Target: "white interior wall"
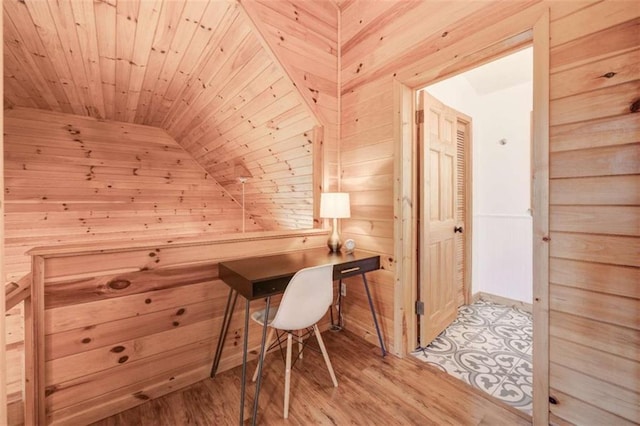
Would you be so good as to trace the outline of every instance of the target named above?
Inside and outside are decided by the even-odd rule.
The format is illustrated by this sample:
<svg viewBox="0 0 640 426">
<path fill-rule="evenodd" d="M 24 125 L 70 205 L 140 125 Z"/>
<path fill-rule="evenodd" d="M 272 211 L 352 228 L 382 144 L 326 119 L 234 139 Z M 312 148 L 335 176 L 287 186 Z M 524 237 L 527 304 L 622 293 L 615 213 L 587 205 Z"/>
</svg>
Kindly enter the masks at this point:
<svg viewBox="0 0 640 426">
<path fill-rule="evenodd" d="M 528 303 L 532 303 L 532 221 L 530 213 L 530 115 L 532 108 L 532 78 L 525 78 L 530 70 L 532 57 L 531 49 L 527 49 L 511 56 L 427 87 L 428 92 L 446 104 L 472 117 L 473 121 L 473 207 L 472 292 L 483 292 Z M 504 139 L 506 144 L 499 143 Z"/>
</svg>

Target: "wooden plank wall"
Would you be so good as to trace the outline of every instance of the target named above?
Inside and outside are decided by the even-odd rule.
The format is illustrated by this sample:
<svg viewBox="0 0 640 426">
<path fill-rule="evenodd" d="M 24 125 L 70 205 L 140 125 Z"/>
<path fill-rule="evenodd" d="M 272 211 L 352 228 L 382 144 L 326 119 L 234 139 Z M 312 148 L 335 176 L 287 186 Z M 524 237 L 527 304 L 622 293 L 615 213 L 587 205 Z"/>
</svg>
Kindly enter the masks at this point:
<svg viewBox="0 0 640 426">
<path fill-rule="evenodd" d="M 237 179 L 239 175 L 251 177 L 245 186 L 246 207 L 265 229 L 311 228 L 313 224 L 313 129 L 319 123 L 290 78 L 266 51 L 241 6 L 236 1 L 132 0 L 113 2 L 9 0 L 3 2 L 5 28 L 4 49 L 5 104 L 153 126 L 165 129 L 234 197 L 241 199 L 242 186 Z"/>
<path fill-rule="evenodd" d="M 183 235 L 233 233 L 241 229 L 241 206 L 197 164 L 165 131 L 148 126 L 104 121 L 67 114 L 22 108 L 5 111 L 4 129 L 5 227 L 5 281 L 16 281 L 31 270 L 30 257 L 24 254 L 34 246 L 113 239 L 133 240 L 161 235 L 169 239 Z M 22 398 L 24 337 L 22 305 L 18 305 L 7 318 L 9 373 L 9 392 L 12 402 L 19 403 Z M 248 216 L 246 220 L 246 230 L 260 229 Z"/>
<path fill-rule="evenodd" d="M 550 81 L 550 239 L 550 395 L 559 402 L 550 406 L 551 413 L 557 418 L 577 424 L 640 424 L 640 113 L 640 7 L 639 3 L 606 1 L 557 16 L 551 22 Z"/>
<path fill-rule="evenodd" d="M 476 50 L 502 41 L 531 27 L 546 5 L 551 9 L 552 56 L 551 61 L 551 280 L 551 385 L 559 404 L 550 408 L 557 418 L 581 423 L 585 417 L 621 422 L 638 422 L 637 402 L 639 327 L 637 323 L 638 241 L 638 115 L 626 113 L 639 96 L 637 60 L 639 10 L 636 2 L 614 0 L 477 2 L 399 1 L 378 2 L 355 0 L 342 3 L 338 48 L 341 65 L 339 78 L 340 171 L 342 190 L 352 193 L 352 219 L 343 221 L 344 237 L 354 238 L 360 247 L 382 254 L 384 269 L 371 278 L 376 306 L 388 344 L 394 325 L 394 305 L 393 164 L 394 142 L 392 103 L 394 78 L 411 86 L 431 81 L 474 64 Z M 59 43 L 73 47 L 74 38 L 39 38 L 63 26 L 64 9 L 38 13 L 38 2 L 4 1 L 4 11 L 13 10 L 5 28 L 5 84 L 8 104 L 45 108 L 55 100 L 59 111 L 93 115 L 102 107 L 86 108 L 82 101 L 102 98 L 82 90 L 98 90 L 101 83 L 106 117 L 144 117 L 173 112 L 181 121 L 155 117 L 175 135 L 193 130 L 186 117 L 198 120 L 220 115 L 219 94 L 231 115 L 248 99 L 268 94 L 272 87 L 241 86 L 243 81 L 265 82 L 251 71 L 272 69 L 257 66 L 233 68 L 232 63 L 249 63 L 251 41 L 245 37 L 246 49 L 224 49 L 247 54 L 218 61 L 193 53 L 190 60 L 170 59 L 165 67 L 164 53 L 156 53 L 145 62 L 153 74 L 142 77 L 135 66 L 113 63 L 118 54 L 133 58 L 135 52 L 118 51 L 116 37 L 124 41 L 127 34 L 115 35 L 115 21 L 126 27 L 127 10 L 117 10 L 108 3 L 93 3 L 102 9 L 94 31 L 98 42 L 81 39 L 88 52 L 102 51 L 99 80 L 74 68 L 77 58 L 65 58 L 65 62 L 52 62 L 52 52 L 83 51 L 48 45 Z M 367 338 L 375 336 L 361 283 L 349 282 L 345 310 L 347 326 Z M 200 76 L 193 71 L 175 64 L 229 64 L 223 87 L 230 87 L 227 93 L 209 92 L 184 104 L 172 102 L 193 92 L 202 79 L 215 81 L 211 74 Z M 172 43 L 178 27 L 169 24 L 173 16 L 182 14 L 183 2 L 168 2 L 176 13 L 162 12 L 167 26 L 151 44 L 160 51 L 174 45 L 179 53 L 186 50 Z M 268 109 L 285 122 L 300 124 L 298 137 L 313 127 L 315 121 L 294 106 Z M 247 31 L 232 25 L 233 6 L 225 13 L 227 26 L 214 33 L 221 39 L 228 28 Z M 245 128 L 232 134 L 252 134 L 245 117 L 239 112 L 234 123 Z M 189 144 L 215 142 L 217 135 L 211 127 L 211 138 L 192 135 Z M 264 136 L 271 119 L 262 116 L 262 143 L 273 144 L 272 135 Z M 161 19 L 153 7 L 147 13 L 134 12 L 148 20 Z M 228 170 L 240 156 L 228 152 L 224 169 Z M 124 102 L 116 87 L 126 87 L 132 97 Z M 292 89 L 284 79 L 280 99 Z M 306 24 L 321 32 L 322 24 L 317 21 Z M 184 78 L 189 82 L 183 91 L 176 89 Z M 258 103 L 245 111 L 264 111 Z M 186 113 L 192 103 L 202 109 Z M 291 28 L 286 34 L 296 34 L 296 23 Z M 306 110 L 304 99 L 295 104 Z M 401 321 L 414 320 L 410 312 Z M 42 18 L 49 13 L 53 25 Z M 69 85 L 75 80 L 89 84 Z M 25 73 L 25 66 L 36 71 Z M 124 76 L 135 76 L 130 83 Z"/>
<path fill-rule="evenodd" d="M 307 104 L 324 127 L 323 151 L 324 191 L 339 191 L 338 160 L 339 125 L 340 121 L 338 79 L 338 40 L 339 10 L 334 2 L 306 0 L 299 1 L 289 0 L 274 1 L 266 0 L 240 0 L 243 6 L 300 92 Z"/>
<path fill-rule="evenodd" d="M 6 301 L 5 292 L 0 290 L 0 365 L 3 370 L 0 375 L 0 424 L 4 423 L 8 423 L 8 418 L 7 377 L 8 369 L 7 356 L 5 350 L 7 344 L 5 318 L 6 312 L 5 306 Z M 0 195 L 0 230 L 3 230 L 0 233 L 0 277 L 4 277 L 4 262 L 4 214 L 5 204 L 4 193 Z M 0 157 L 0 171 L 4 171 L 4 160 Z M 4 142 L 2 137 L 0 137 L 0 150 L 4 150 Z M 4 187 L 4 176 L 0 176 L 0 186 Z M 0 118 L 0 128 L 5 124 L 3 118 Z M 0 97 L 3 97 L 3 86 L 0 90 Z M 0 66 L 4 60 L 0 58 Z M 0 31 L 2 28 L 2 23 L 0 23 Z M 0 41 L 3 37 L 0 33 Z"/>
<path fill-rule="evenodd" d="M 5 377 L 6 381 L 7 405 L 7 424 L 12 425 L 18 425 L 24 422 L 23 408 L 24 368 L 24 320 L 22 304 L 19 305 L 8 311 L 4 317 L 5 321 L 6 337 L 5 343 L 6 353 L 5 352 L 7 369 Z"/>
<path fill-rule="evenodd" d="M 228 27 L 221 36 L 219 49 L 212 49 L 193 72 L 187 86 L 170 99 L 160 99 L 166 110 L 166 114 L 156 113 L 158 119 L 154 123 L 164 128 L 222 185 L 237 199 L 241 198 L 242 186 L 237 179 L 239 175 L 250 177 L 245 185 L 245 197 L 247 209 L 264 229 L 301 229 L 313 227 L 313 145 L 322 141 L 314 141 L 314 128 L 318 122 L 291 80 L 261 43 L 260 38 L 240 5 L 234 3 L 222 24 Z"/>
<path fill-rule="evenodd" d="M 639 23 L 640 6 L 632 1 L 561 1 L 465 2 L 409 1 L 377 2 L 353 0 L 343 3 L 341 35 L 342 90 L 341 159 L 342 189 L 352 194 L 352 219 L 343 220 L 344 237 L 354 238 L 361 247 L 383 254 L 389 269 L 376 276 L 373 288 L 385 332 L 393 329 L 394 282 L 393 187 L 393 155 L 396 147 L 393 132 L 393 79 L 415 88 L 476 64 L 483 57 L 474 53 L 489 46 L 496 51 L 517 47 L 519 33 L 525 41 L 527 32 L 548 6 L 551 11 L 551 229 L 551 387 L 560 404 L 550 406 L 556 421 L 611 424 L 640 421 L 638 398 L 640 338 L 638 321 L 639 198 L 639 114 L 632 114 L 640 97 L 638 74 Z M 365 301 L 357 284 L 348 288 L 345 311 L 347 327 L 359 328 L 365 336 L 373 332 Z M 413 313 L 405 312 L 399 321 L 414 321 Z"/>
<path fill-rule="evenodd" d="M 30 258 L 24 253 L 35 246 L 109 239 L 137 239 L 163 235 L 169 238 L 181 235 L 206 233 L 215 234 L 238 232 L 241 228 L 241 206 L 218 184 L 163 130 L 148 126 L 105 121 L 59 113 L 20 108 L 5 111 L 4 140 L 6 216 L 5 233 L 7 280 L 17 280 L 30 271 Z M 247 231 L 260 229 L 251 219 L 246 218 Z"/>
<path fill-rule="evenodd" d="M 191 243 L 178 240 L 175 244 L 158 243 L 130 248 L 120 242 L 116 246 L 106 244 L 68 250 L 59 258 L 55 250 L 40 251 L 44 260 L 43 283 L 34 281 L 35 287 L 44 285 L 45 375 L 45 400 L 47 421 L 54 424 L 87 424 L 208 377 L 229 289 L 218 277 L 218 261 L 262 254 L 272 254 L 324 246 L 326 235 L 320 231 L 275 236 L 261 236 L 255 233 L 245 237 L 231 236 Z M 244 304 L 240 298 L 231 322 L 219 370 L 223 371 L 240 364 L 244 321 Z M 260 345 L 261 328 L 251 321 L 249 347 L 253 357 Z M 263 309 L 263 301 L 255 301 L 251 309 Z M 240 392 L 236 387 L 229 392 Z"/>
<path fill-rule="evenodd" d="M 398 141 L 394 141 L 393 90 L 394 77 L 403 83 L 419 74 L 418 70 L 434 70 L 451 60 L 446 51 L 447 46 L 464 44 L 471 33 L 517 13 L 532 2 L 495 5 L 484 2 L 460 2 L 412 1 L 376 2 L 356 0 L 345 4 L 342 10 L 341 45 L 342 116 L 340 157 L 341 161 L 342 190 L 351 192 L 352 218 L 343 221 L 343 238 L 354 238 L 360 247 L 379 253 L 385 261 L 385 268 L 373 278 L 373 294 L 389 347 L 396 347 L 397 354 L 402 352 L 393 340 L 395 291 L 394 227 L 394 155 Z M 345 312 L 347 325 L 369 340 L 375 335 L 362 286 L 352 279 L 347 292 Z M 416 321 L 413 312 L 405 312 L 401 321 Z M 498 38 L 505 30 L 495 32 Z"/>
</svg>

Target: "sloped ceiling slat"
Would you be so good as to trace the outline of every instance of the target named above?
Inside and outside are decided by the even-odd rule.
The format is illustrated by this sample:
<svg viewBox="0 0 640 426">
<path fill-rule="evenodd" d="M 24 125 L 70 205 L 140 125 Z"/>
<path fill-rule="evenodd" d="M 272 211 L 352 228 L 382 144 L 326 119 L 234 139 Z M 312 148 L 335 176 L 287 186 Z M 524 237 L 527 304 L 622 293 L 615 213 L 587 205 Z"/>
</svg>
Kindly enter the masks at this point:
<svg viewBox="0 0 640 426">
<path fill-rule="evenodd" d="M 254 175 L 244 187 L 249 213 L 261 218 L 266 229 L 289 227 L 311 227 L 313 215 L 312 179 L 313 130 L 319 119 L 326 126 L 324 143 L 337 144 L 337 6 L 329 2 L 304 2 L 295 8 L 289 0 L 272 4 L 266 13 L 278 17 L 283 25 L 272 22 L 265 32 L 285 38 L 288 54 L 283 57 L 273 55 L 238 2 L 214 0 L 104 0 L 100 1 L 6 0 L 4 4 L 4 54 L 5 106 L 28 107 L 122 122 L 151 125 L 166 130 L 176 141 L 239 201 L 242 189 L 233 176 L 233 165 L 241 163 Z M 317 58 L 315 71 L 303 67 L 310 55 Z M 290 63 L 296 79 L 277 62 L 276 58 Z M 269 200 L 250 203 L 249 197 L 255 195 L 256 200 Z M 299 218 L 301 210 L 308 213 L 305 220 Z M 294 206 L 282 200 L 300 200 Z M 306 59 L 298 64 L 297 54 Z M 281 183 L 290 178 L 296 183 Z"/>
<path fill-rule="evenodd" d="M 114 120 L 115 98 L 116 47 L 116 9 L 115 4 L 111 4 L 107 2 L 94 2 L 93 6 L 96 29 L 96 37 L 97 41 L 100 70 L 100 79 L 102 86 L 105 114 L 105 118 Z M 92 61 L 91 57 L 86 60 Z"/>
<path fill-rule="evenodd" d="M 322 136 L 322 149 L 315 154 L 322 157 L 321 167 L 315 167 L 315 175 L 322 174 L 322 178 L 315 182 L 316 188 L 322 191 L 340 191 L 340 181 L 338 161 L 340 134 L 340 116 L 338 80 L 338 48 L 339 4 L 333 1 L 289 0 L 272 1 L 264 0 L 239 0 L 269 47 L 300 91 L 307 105 L 318 118 L 323 126 L 323 131 L 314 134 Z M 319 217 L 319 191 L 315 191 L 312 204 L 316 207 L 315 214 Z"/>
<path fill-rule="evenodd" d="M 89 92 L 97 110 L 97 115 L 105 117 L 106 113 L 100 69 L 100 60 L 97 39 L 97 34 L 96 21 L 93 8 L 90 3 L 85 2 L 71 3 L 80 53 L 84 59 L 84 65 Z"/>
<path fill-rule="evenodd" d="M 2 3 L 4 8 L 4 20 L 5 78 L 16 78 L 6 72 L 8 66 L 13 58 L 6 55 L 7 50 L 11 50 L 12 45 L 16 60 L 15 67 L 36 82 L 42 82 L 42 85 L 35 86 L 37 96 L 44 98 L 48 102 L 44 105 L 52 110 L 73 113 L 70 103 L 65 92 L 62 88 L 62 83 L 55 72 L 52 62 L 46 54 L 46 50 L 37 33 L 36 28 L 25 6 L 17 1 L 7 1 Z M 32 101 L 37 104 L 35 97 Z M 16 106 L 22 106 L 18 102 Z"/>
<path fill-rule="evenodd" d="M 301 89 L 302 95 L 325 126 L 330 123 L 337 123 L 337 119 L 331 116 L 337 114 L 337 18 L 338 10 L 334 10 L 333 22 L 327 23 L 329 19 L 326 14 L 317 16 L 307 10 L 318 9 L 322 2 L 313 2 L 309 1 L 295 2 L 288 0 L 274 2 L 261 0 L 242 0 L 243 5 L 293 80 Z M 320 108 L 325 103 L 331 107 L 328 111 Z M 316 86 L 319 81 L 324 82 L 321 88 Z"/>
</svg>

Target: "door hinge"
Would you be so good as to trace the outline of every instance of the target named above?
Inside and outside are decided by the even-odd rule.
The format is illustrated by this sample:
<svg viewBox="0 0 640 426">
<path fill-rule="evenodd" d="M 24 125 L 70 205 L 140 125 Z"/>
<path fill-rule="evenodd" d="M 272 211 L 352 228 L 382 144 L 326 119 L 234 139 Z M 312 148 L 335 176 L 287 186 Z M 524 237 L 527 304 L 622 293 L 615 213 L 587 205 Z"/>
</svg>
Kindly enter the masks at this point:
<svg viewBox="0 0 640 426">
<path fill-rule="evenodd" d="M 424 302 L 420 301 L 416 301 L 415 306 L 416 315 L 424 315 Z"/>
<path fill-rule="evenodd" d="M 417 110 L 415 113 L 415 120 L 417 124 L 421 124 L 424 123 L 424 110 Z"/>
</svg>

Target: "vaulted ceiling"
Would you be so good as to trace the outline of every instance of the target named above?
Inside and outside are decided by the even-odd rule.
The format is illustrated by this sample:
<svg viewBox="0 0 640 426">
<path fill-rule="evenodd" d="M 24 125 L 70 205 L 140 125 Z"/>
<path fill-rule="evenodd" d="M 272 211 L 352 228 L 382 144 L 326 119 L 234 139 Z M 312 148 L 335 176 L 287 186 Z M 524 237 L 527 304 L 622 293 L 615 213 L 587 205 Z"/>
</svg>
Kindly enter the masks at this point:
<svg viewBox="0 0 640 426">
<path fill-rule="evenodd" d="M 203 167 L 236 198 L 240 199 L 241 188 L 237 176 L 251 176 L 245 188 L 248 210 L 267 229 L 311 226 L 313 194 L 313 136 L 315 126 L 326 125 L 330 139 L 335 139 L 337 124 L 337 3 L 333 2 L 247 0 L 243 2 L 214 0 L 114 0 L 84 1 L 4 0 L 4 107 L 28 107 L 153 126 L 166 130 Z"/>
</svg>

